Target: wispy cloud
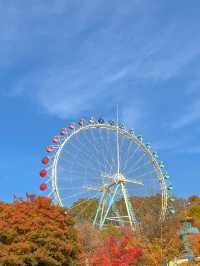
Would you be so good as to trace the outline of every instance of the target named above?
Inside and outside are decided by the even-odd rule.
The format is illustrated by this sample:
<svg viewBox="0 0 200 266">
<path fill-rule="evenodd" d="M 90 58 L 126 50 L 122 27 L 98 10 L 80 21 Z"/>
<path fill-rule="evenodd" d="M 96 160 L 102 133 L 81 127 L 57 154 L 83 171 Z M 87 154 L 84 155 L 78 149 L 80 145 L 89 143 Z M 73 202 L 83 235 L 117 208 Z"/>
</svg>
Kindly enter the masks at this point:
<svg viewBox="0 0 200 266">
<path fill-rule="evenodd" d="M 187 126 L 189 126 L 194 123 L 196 123 L 200 121 L 200 100 L 195 100 L 197 101 L 193 102 L 189 108 L 185 110 L 184 111 L 183 115 L 178 119 L 171 124 L 171 128 L 174 129 L 181 129 Z"/>
<path fill-rule="evenodd" d="M 132 1 L 126 4 L 120 2 L 110 1 L 105 8 L 104 4 L 98 1 L 86 1 L 78 4 L 71 1 L 55 1 L 54 5 L 47 8 L 44 4 L 37 2 L 31 6 L 31 15 L 29 5 L 4 5 L 5 15 L 0 19 L 3 28 L 1 37 L 2 53 L 0 67 L 4 69 L 8 60 L 7 71 L 14 71 L 13 82 L 9 81 L 5 89 L 9 95 L 29 95 L 50 114 L 65 117 L 88 110 L 93 110 L 98 105 L 111 105 L 116 101 L 124 102 L 123 113 L 128 117 L 135 117 L 134 120 L 138 122 L 146 108 L 139 110 L 134 100 L 145 101 L 145 94 L 139 99 L 134 87 L 148 90 L 148 87 L 153 87 L 156 82 L 162 83 L 179 75 L 190 62 L 199 55 L 200 49 L 198 44 L 199 36 L 190 37 L 190 30 L 181 31 L 183 24 L 182 20 L 162 21 L 158 12 L 162 13 L 162 2 L 158 5 L 148 5 L 147 1 Z M 190 116 L 183 117 L 174 127 L 180 127 L 197 118 L 197 113 L 195 109 Z M 187 37 L 187 43 L 183 42 Z M 133 101 L 129 99 L 130 94 Z"/>
<path fill-rule="evenodd" d="M 152 147 L 159 152 L 166 152 L 174 155 L 175 154 L 184 154 L 185 156 L 190 155 L 200 154 L 200 146 L 193 142 L 191 136 L 187 136 L 189 137 L 181 137 L 178 139 L 179 138 L 163 139 L 158 140 L 160 141 L 154 142 L 152 143 Z"/>
<path fill-rule="evenodd" d="M 125 103 L 123 105 L 120 111 L 121 111 L 120 116 L 120 120 L 124 122 L 128 128 L 133 128 L 136 133 L 141 134 L 142 131 L 145 131 L 145 128 L 146 126 L 144 121 L 146 120 L 148 116 L 146 112 L 144 99 L 138 99 L 136 96 L 134 100 L 134 98 L 129 100 L 127 99 Z"/>
</svg>

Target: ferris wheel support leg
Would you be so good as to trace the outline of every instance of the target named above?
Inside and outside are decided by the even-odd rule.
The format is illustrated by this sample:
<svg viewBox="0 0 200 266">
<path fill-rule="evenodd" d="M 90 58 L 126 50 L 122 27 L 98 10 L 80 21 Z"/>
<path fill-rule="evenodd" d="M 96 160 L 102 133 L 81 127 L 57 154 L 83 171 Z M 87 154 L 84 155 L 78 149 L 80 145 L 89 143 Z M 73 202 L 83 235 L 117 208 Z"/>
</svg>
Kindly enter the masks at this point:
<svg viewBox="0 0 200 266">
<path fill-rule="evenodd" d="M 100 212 L 101 210 L 101 216 L 102 218 L 102 214 L 104 210 L 105 203 L 105 199 L 107 191 L 103 191 L 99 204 L 97 209 L 95 217 L 93 221 L 93 225 L 96 225 L 97 224 L 97 220 Z M 101 224 L 101 219 L 100 222 Z"/>
<path fill-rule="evenodd" d="M 119 211 L 114 201 L 112 207 L 114 213 L 115 213 L 119 220 L 119 222 L 118 220 L 119 224 L 124 226 L 124 222 L 121 218 Z"/>
<path fill-rule="evenodd" d="M 121 183 L 121 187 L 124 198 L 127 211 L 129 219 L 129 221 L 131 226 L 132 228 L 132 226 L 137 224 L 135 216 L 133 210 L 132 205 L 128 198 L 128 194 L 126 189 L 123 183 Z"/>
<path fill-rule="evenodd" d="M 102 222 L 104 213 L 106 204 L 106 196 L 107 190 L 104 197 L 104 198 L 102 202 L 102 205 L 100 219 L 100 225 Z"/>
<path fill-rule="evenodd" d="M 117 184 L 113 194 L 112 195 L 112 196 L 109 203 L 108 207 L 102 220 L 100 225 L 100 229 L 102 229 L 103 226 L 110 210 L 113 204 L 115 196 L 116 196 L 117 191 L 119 187 L 119 184 Z"/>
</svg>

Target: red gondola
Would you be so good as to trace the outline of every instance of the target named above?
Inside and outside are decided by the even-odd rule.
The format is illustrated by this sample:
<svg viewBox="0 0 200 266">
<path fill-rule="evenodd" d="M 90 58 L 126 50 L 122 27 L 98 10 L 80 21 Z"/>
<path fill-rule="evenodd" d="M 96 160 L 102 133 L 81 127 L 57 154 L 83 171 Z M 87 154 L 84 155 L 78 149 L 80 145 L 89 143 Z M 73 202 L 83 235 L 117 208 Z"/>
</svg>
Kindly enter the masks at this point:
<svg viewBox="0 0 200 266">
<path fill-rule="evenodd" d="M 45 177 L 47 175 L 47 171 L 44 169 L 43 168 L 40 172 L 40 176 L 43 177 Z"/>
<path fill-rule="evenodd" d="M 59 138 L 56 136 L 55 135 L 52 139 L 53 143 L 58 143 L 59 142 Z"/>
<path fill-rule="evenodd" d="M 47 157 L 45 157 L 40 161 L 44 164 L 48 164 L 49 162 L 49 158 Z"/>
<path fill-rule="evenodd" d="M 49 145 L 48 147 L 47 145 L 46 151 L 49 153 L 53 151 L 53 147 Z"/>
<path fill-rule="evenodd" d="M 66 129 L 62 129 L 60 132 L 61 137 L 62 136 L 65 136 L 66 134 Z"/>
<path fill-rule="evenodd" d="M 69 129 L 75 129 L 76 128 L 75 124 L 71 124 L 67 127 L 69 127 Z"/>
<path fill-rule="evenodd" d="M 40 190 L 43 191 L 47 189 L 47 185 L 44 183 L 40 185 Z"/>
</svg>

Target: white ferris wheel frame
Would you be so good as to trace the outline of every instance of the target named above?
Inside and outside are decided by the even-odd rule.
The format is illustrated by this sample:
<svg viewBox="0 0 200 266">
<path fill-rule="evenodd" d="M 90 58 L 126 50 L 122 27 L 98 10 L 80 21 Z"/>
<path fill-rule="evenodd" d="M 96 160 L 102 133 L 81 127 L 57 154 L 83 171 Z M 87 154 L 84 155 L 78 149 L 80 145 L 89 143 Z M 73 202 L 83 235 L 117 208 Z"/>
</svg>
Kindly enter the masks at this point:
<svg viewBox="0 0 200 266">
<path fill-rule="evenodd" d="M 143 151 L 148 157 L 155 170 L 157 177 L 159 180 L 161 193 L 162 195 L 162 203 L 160 215 L 160 219 L 164 221 L 168 207 L 168 198 L 167 185 L 165 179 L 165 175 L 162 170 L 158 161 L 155 157 L 152 151 L 148 148 L 144 142 L 138 139 L 138 138 L 133 131 L 131 133 L 127 130 L 118 126 L 119 125 L 113 125 L 103 122 L 105 123 L 101 123 L 93 122 L 95 123 L 88 124 L 81 126 L 78 129 L 74 128 L 70 134 L 65 136 L 64 137 L 64 141 L 59 143 L 52 159 L 50 176 L 51 186 L 51 191 L 50 195 L 54 201 L 60 205 L 60 206 L 64 207 L 61 196 L 60 197 L 57 181 L 57 172 L 58 164 L 61 154 L 62 151 L 64 147 L 70 140 L 72 138 L 76 135 L 82 131 L 84 131 L 88 130 L 92 128 L 102 128 L 119 132 L 119 134 L 129 138 L 131 140 L 143 150 Z"/>
</svg>

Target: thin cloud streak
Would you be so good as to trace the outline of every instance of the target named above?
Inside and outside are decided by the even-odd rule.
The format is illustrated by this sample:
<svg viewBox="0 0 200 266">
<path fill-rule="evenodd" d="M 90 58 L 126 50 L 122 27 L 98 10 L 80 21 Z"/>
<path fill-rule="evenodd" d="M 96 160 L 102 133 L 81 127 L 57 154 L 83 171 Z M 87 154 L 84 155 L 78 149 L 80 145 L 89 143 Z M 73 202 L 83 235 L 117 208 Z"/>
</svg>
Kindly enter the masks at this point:
<svg viewBox="0 0 200 266">
<path fill-rule="evenodd" d="M 120 2 L 115 5 L 112 1 L 105 11 L 105 7 L 97 1 L 90 3 L 82 4 L 81 8 L 71 2 L 67 4 L 63 1 L 57 3 L 47 11 L 41 3 L 34 4 L 31 18 L 27 12 L 28 6 L 16 5 L 14 9 L 7 12 L 8 18 L 1 18 L 3 26 L 7 20 L 9 26 L 4 28 L 3 38 L 15 44 L 15 65 L 21 59 L 22 51 L 24 52 L 23 63 L 28 65 L 26 55 L 38 48 L 36 44 L 39 40 L 42 50 L 37 49 L 36 62 L 33 57 L 32 68 L 28 73 L 24 70 L 6 90 L 11 95 L 25 95 L 30 97 L 50 114 L 63 118 L 83 112 L 88 109 L 93 110 L 96 105 L 107 103 L 112 105 L 118 98 L 127 103 L 124 107 L 124 114 L 129 108 L 134 116 L 138 113 L 137 106 L 126 98 L 131 92 L 136 102 L 138 95 L 134 91 L 130 84 L 137 84 L 140 88 L 145 83 L 151 86 L 158 82 L 162 83 L 178 76 L 191 61 L 199 55 L 200 49 L 198 44 L 199 36 L 194 36 L 188 39 L 187 43 L 183 45 L 186 36 L 190 36 L 190 32 L 186 29 L 185 33 L 181 32 L 182 22 L 178 21 L 162 22 L 161 28 L 154 26 L 155 21 L 151 19 L 162 9 L 162 5 L 157 5 L 147 8 L 147 1 L 142 1 L 139 5 L 138 1 L 123 6 L 123 11 Z M 176 123 L 173 128 L 186 124 L 190 120 L 196 119 L 194 112 L 190 117 L 186 117 Z M 36 20 L 41 18 L 49 23 L 54 28 L 44 26 L 38 27 Z M 13 51 L 13 46 L 8 46 L 4 42 L 5 56 Z M 56 18 L 59 13 L 61 19 L 57 21 L 57 27 L 51 24 L 51 18 Z M 68 17 L 64 21 L 64 28 L 60 27 L 67 13 Z M 26 35 L 28 31 L 32 32 L 31 39 Z M 45 46 L 48 53 L 43 55 L 41 51 L 45 52 Z M 145 107 L 139 112 L 146 112 Z M 11 21 L 16 21 L 13 27 Z M 141 101 L 146 101 L 145 96 Z M 134 16 L 131 15 L 134 10 Z"/>
<path fill-rule="evenodd" d="M 188 110 L 184 110 L 184 114 L 178 119 L 171 124 L 171 128 L 174 129 L 181 129 L 191 125 L 192 124 L 196 123 L 200 121 L 200 100 L 193 102 L 189 109 Z"/>
</svg>

